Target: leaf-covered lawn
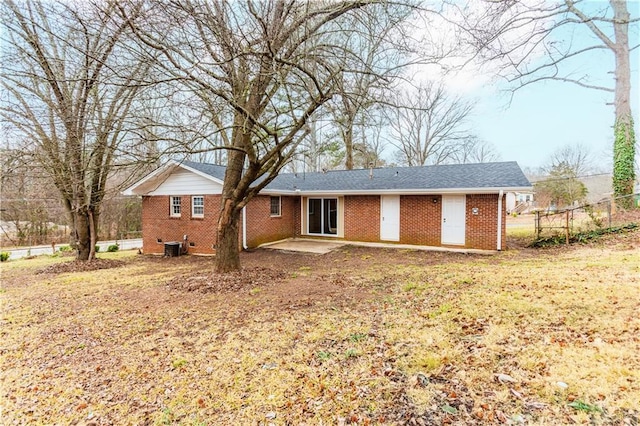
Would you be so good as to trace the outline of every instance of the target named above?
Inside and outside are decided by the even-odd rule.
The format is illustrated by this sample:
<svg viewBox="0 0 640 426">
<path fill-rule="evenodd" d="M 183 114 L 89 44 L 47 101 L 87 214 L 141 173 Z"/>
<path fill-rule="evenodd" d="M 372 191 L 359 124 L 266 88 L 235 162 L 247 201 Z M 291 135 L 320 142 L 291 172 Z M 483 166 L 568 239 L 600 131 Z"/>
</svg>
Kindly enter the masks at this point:
<svg viewBox="0 0 640 426">
<path fill-rule="evenodd" d="M 212 283 L 212 291 L 199 291 L 202 279 L 213 279 L 211 258 L 156 259 L 124 252 L 99 256 L 124 261 L 124 266 L 87 272 L 36 274 L 61 259 L 41 258 L 3 263 L 0 326 L 0 424 L 360 424 L 566 424 L 571 423 L 638 424 L 640 395 L 640 233 L 634 232 L 604 244 L 548 250 L 509 251 L 490 256 L 349 247 L 321 256 L 263 251 L 242 254 L 248 273 L 241 286 L 234 280 L 234 291 L 221 291 L 223 285 Z"/>
</svg>

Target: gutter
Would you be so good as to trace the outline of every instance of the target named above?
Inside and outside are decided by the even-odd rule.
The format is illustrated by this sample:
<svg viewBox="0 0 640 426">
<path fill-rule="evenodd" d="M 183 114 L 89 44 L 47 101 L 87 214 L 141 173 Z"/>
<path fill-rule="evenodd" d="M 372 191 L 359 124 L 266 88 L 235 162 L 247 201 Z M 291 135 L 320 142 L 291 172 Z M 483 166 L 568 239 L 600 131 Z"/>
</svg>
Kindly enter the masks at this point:
<svg viewBox="0 0 640 426">
<path fill-rule="evenodd" d="M 451 194 L 495 194 L 501 192 L 513 192 L 532 191 L 532 187 L 489 187 L 485 188 L 453 188 L 445 189 L 441 188 L 421 189 L 379 189 L 357 190 L 299 190 L 301 189 L 291 190 L 265 189 L 260 191 L 259 195 L 272 195 L 276 196 L 281 195 L 318 196 L 364 195 L 379 195 L 383 194 L 402 195 L 428 195 Z"/>
<path fill-rule="evenodd" d="M 500 251 L 502 250 L 502 223 L 503 219 L 502 210 L 503 201 L 502 203 L 503 195 L 503 190 L 500 190 L 499 194 L 498 203 L 498 213 L 497 220 L 498 224 L 497 235 L 497 250 Z"/>
<path fill-rule="evenodd" d="M 246 216 L 246 206 L 242 208 L 242 246 L 243 250 L 248 250 L 247 242 L 246 223 L 247 223 Z"/>
</svg>

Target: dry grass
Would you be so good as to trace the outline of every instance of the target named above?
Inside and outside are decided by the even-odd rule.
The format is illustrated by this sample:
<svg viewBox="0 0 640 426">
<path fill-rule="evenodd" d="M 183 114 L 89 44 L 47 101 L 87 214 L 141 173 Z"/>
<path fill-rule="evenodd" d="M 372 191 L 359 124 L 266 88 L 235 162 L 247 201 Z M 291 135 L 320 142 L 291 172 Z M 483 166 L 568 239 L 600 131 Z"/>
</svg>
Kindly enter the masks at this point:
<svg viewBox="0 0 640 426">
<path fill-rule="evenodd" d="M 125 252 L 100 255 L 127 261 L 127 266 L 111 270 L 39 276 L 34 272 L 59 259 L 40 258 L 3 263 L 0 325 L 0 424 L 268 424 L 493 424 L 497 423 L 560 424 L 638 424 L 640 393 L 640 238 L 639 232 L 599 245 L 541 251 L 510 251 L 488 257 L 347 247 L 330 255 L 311 257 L 290 254 L 291 264 L 276 260 L 292 277 L 285 283 L 262 283 L 236 295 L 189 293 L 169 289 L 164 283 L 195 268 L 208 267 L 206 262 L 165 264 Z M 314 293 L 321 281 L 332 280 L 352 297 Z M 262 251 L 245 255 L 244 262 L 269 263 L 276 254 Z M 305 294 L 288 303 L 286 293 L 292 287 Z"/>
</svg>

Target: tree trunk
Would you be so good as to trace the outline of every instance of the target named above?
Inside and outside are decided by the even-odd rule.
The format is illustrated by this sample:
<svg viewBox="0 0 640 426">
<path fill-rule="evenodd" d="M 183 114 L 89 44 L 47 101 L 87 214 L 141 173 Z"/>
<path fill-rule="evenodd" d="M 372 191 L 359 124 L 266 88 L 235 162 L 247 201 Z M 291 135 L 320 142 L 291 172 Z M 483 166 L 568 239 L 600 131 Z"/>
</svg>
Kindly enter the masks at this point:
<svg viewBox="0 0 640 426">
<path fill-rule="evenodd" d="M 344 132 L 345 154 L 345 166 L 346 170 L 352 170 L 354 165 L 353 162 L 353 129 L 352 125 L 348 125 Z"/>
<path fill-rule="evenodd" d="M 216 259 L 215 270 L 219 273 L 226 273 L 240 270 L 240 263 L 238 239 L 239 234 L 238 231 L 239 216 L 239 211 L 235 207 L 235 203 L 231 200 L 226 200 L 218 222 L 217 237 Z"/>
<path fill-rule="evenodd" d="M 97 241 L 97 231 L 96 227 L 97 219 L 94 215 L 93 209 L 89 208 L 88 213 L 90 240 L 89 245 L 90 251 L 88 260 L 94 259 L 96 253 L 95 249 Z"/>
<path fill-rule="evenodd" d="M 635 140 L 630 102 L 630 92 L 631 88 L 630 75 L 630 62 L 628 30 L 630 15 L 627 8 L 627 0 L 610 0 L 614 13 L 614 23 L 615 45 L 614 51 L 616 64 L 615 73 L 615 95 L 614 99 L 615 111 L 614 140 L 614 156 L 613 183 L 614 195 L 617 199 L 616 203 L 618 207 L 627 208 L 633 203 L 630 197 L 633 193 L 635 178 L 634 164 L 635 156 Z"/>
<path fill-rule="evenodd" d="M 89 218 L 88 213 L 86 209 L 80 209 L 75 215 L 75 219 L 74 221 L 75 227 L 74 231 L 77 248 L 77 260 L 89 260 L 91 251 L 91 236 Z"/>
<path fill-rule="evenodd" d="M 222 205 L 217 227 L 217 238 L 215 270 L 219 273 L 225 273 L 240 270 L 240 262 L 238 240 L 239 236 L 238 231 L 239 214 L 241 210 L 237 208 L 240 201 L 241 193 L 238 189 L 238 185 L 242 177 L 245 154 L 239 151 L 230 151 L 228 154 L 228 162 L 223 185 L 222 198 Z M 237 135 L 236 138 L 244 138 L 249 136 L 241 135 Z"/>
</svg>

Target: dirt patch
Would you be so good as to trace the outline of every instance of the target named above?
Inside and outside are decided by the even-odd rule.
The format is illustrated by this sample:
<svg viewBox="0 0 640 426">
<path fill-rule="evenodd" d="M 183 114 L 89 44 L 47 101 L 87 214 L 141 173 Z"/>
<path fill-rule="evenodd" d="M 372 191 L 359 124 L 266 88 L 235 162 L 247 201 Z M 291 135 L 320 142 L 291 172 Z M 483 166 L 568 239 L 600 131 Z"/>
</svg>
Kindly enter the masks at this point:
<svg viewBox="0 0 640 426">
<path fill-rule="evenodd" d="M 84 272 L 121 267 L 127 264 L 126 262 L 120 260 L 106 259 L 94 259 L 90 261 L 81 261 L 77 260 L 61 263 L 51 265 L 41 269 L 36 272 L 38 274 L 56 274 L 67 273 Z"/>
<path fill-rule="evenodd" d="M 371 299 L 372 295 L 369 289 L 364 289 L 358 286 L 352 278 L 339 274 L 322 274 L 313 276 L 292 278 L 267 289 L 260 295 L 261 300 L 274 311 L 281 310 L 292 310 L 310 307 L 321 304 L 326 304 L 334 307 L 345 306 L 358 306 L 357 301 Z"/>
<path fill-rule="evenodd" d="M 273 309 L 296 309 L 313 306 L 318 303 L 329 303 L 335 306 L 370 297 L 369 293 L 358 286 L 359 279 L 353 272 L 364 266 L 367 261 L 377 255 L 379 249 L 361 248 L 354 257 L 352 252 L 339 252 L 332 256 L 260 249 L 241 253 L 242 271 L 228 274 L 218 274 L 212 271 L 215 259 L 193 256 L 186 256 L 179 258 L 148 258 L 144 261 L 153 264 L 156 271 L 159 265 L 168 266 L 189 265 L 193 271 L 177 276 L 166 284 L 170 290 L 184 292 L 217 293 L 249 293 Z"/>
<path fill-rule="evenodd" d="M 191 274 L 184 274 L 173 279 L 167 284 L 170 289 L 190 292 L 195 291 L 203 293 L 223 293 L 245 291 L 249 291 L 257 286 L 277 283 L 285 279 L 287 275 L 284 271 L 270 268 L 260 267 L 248 267 L 241 270 L 242 271 L 223 274 L 219 274 L 214 272 Z"/>
</svg>

